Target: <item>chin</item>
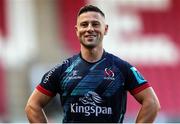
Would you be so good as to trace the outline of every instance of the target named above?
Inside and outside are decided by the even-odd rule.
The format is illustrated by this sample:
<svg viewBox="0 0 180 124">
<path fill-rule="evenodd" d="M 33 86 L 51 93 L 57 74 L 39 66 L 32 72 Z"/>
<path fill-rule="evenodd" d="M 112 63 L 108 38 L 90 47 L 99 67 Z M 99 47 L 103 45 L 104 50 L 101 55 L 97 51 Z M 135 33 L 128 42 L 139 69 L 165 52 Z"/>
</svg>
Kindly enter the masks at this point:
<svg viewBox="0 0 180 124">
<path fill-rule="evenodd" d="M 96 45 L 92 44 L 82 44 L 85 48 L 90 49 L 92 49 L 96 47 Z"/>
<path fill-rule="evenodd" d="M 85 47 L 88 49 L 92 49 L 96 47 L 93 45 L 86 45 Z"/>
<path fill-rule="evenodd" d="M 90 41 L 81 41 L 81 45 L 86 48 L 89 49 L 95 48 L 97 45 L 96 41 L 92 40 Z"/>
</svg>

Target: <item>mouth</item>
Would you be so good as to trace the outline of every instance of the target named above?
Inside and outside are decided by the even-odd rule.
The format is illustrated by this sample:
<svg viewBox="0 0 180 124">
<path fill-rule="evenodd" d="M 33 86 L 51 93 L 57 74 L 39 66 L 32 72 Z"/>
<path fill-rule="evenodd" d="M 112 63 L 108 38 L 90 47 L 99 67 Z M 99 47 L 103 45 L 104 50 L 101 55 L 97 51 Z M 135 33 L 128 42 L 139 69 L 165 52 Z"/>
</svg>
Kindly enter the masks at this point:
<svg viewBox="0 0 180 124">
<path fill-rule="evenodd" d="M 85 38 L 92 38 L 96 37 L 96 35 L 85 35 Z"/>
</svg>

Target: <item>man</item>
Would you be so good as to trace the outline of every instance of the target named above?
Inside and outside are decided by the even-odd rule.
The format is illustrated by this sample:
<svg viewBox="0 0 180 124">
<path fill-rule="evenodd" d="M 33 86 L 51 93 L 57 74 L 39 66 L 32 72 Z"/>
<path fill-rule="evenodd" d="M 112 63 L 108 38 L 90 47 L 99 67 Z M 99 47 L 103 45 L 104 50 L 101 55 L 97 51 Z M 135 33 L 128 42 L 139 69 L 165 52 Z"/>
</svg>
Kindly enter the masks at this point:
<svg viewBox="0 0 180 124">
<path fill-rule="evenodd" d="M 61 103 L 63 107 L 64 113 L 64 117 L 63 122 L 67 122 L 69 123 L 74 122 L 78 123 L 82 122 L 87 123 L 93 122 L 100 123 L 110 123 L 123 122 L 124 115 L 126 111 L 127 92 L 128 90 L 141 105 L 141 108 L 139 112 L 137 117 L 136 122 L 140 123 L 144 123 L 146 122 L 150 123 L 154 121 L 160 108 L 160 105 L 157 97 L 147 81 L 143 78 L 136 68 L 132 66 L 127 62 L 107 52 L 103 48 L 103 37 L 107 34 L 108 26 L 105 22 L 105 15 L 100 9 L 92 5 L 88 5 L 81 8 L 78 14 L 77 19 L 77 23 L 75 27 L 76 33 L 79 39 L 80 43 L 80 53 L 64 61 L 63 65 L 58 65 L 45 74 L 40 84 L 36 88 L 30 97 L 28 101 L 25 109 L 29 122 L 48 122 L 45 114 L 43 111 L 44 106 L 58 93 L 60 94 Z"/>
</svg>

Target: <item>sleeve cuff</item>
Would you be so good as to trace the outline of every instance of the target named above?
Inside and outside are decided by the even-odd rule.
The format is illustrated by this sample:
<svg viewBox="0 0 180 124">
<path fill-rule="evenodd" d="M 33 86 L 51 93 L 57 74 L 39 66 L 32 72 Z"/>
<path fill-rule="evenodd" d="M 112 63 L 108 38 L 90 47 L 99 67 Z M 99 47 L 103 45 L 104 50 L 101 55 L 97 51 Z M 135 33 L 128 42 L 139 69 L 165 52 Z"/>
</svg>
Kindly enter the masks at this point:
<svg viewBox="0 0 180 124">
<path fill-rule="evenodd" d="M 36 88 L 37 90 L 44 94 L 48 96 L 52 96 L 51 97 L 55 96 L 55 94 L 47 90 L 40 85 L 39 84 Z"/>
<path fill-rule="evenodd" d="M 134 95 L 149 87 L 151 87 L 149 83 L 146 83 L 130 91 L 131 94 Z"/>
</svg>

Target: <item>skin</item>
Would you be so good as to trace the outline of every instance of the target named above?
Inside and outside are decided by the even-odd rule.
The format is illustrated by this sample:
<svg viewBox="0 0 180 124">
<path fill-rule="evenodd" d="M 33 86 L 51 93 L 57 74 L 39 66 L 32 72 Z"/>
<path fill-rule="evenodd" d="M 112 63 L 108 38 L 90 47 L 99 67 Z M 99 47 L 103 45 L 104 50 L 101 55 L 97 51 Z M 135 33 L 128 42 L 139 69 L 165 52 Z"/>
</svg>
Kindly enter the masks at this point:
<svg viewBox="0 0 180 124">
<path fill-rule="evenodd" d="M 44 94 L 35 89 L 29 98 L 29 99 L 26 105 L 25 110 L 27 117 L 30 123 L 47 123 L 48 121 L 46 116 L 43 110 L 43 109 L 52 98 L 53 97 L 47 96 Z"/>
<path fill-rule="evenodd" d="M 101 57 L 103 53 L 103 47 L 102 43 L 104 35 L 106 35 L 108 30 L 108 26 L 109 25 L 105 24 L 105 19 L 100 13 L 94 12 L 87 12 L 82 14 L 78 17 L 76 26 L 75 27 L 76 32 L 77 36 L 79 39 L 81 47 L 81 53 L 83 58 L 89 62 L 95 62 L 102 58 Z"/>
<path fill-rule="evenodd" d="M 95 12 L 85 12 L 87 13 L 82 13 L 77 19 L 77 23 L 75 27 L 76 34 L 79 39 L 81 47 L 81 52 L 82 56 L 86 61 L 91 62 L 95 62 L 101 59 L 103 52 L 103 46 L 102 42 L 103 42 L 104 35 L 106 35 L 108 30 L 108 26 L 105 22 L 105 18 L 99 13 Z M 160 105 L 157 97 L 154 91 L 151 87 L 150 87 L 134 95 L 134 97 L 141 105 L 141 109 L 140 109 L 136 119 L 136 123 L 152 123 L 155 119 L 159 110 L 160 110 Z M 52 97 L 44 95 L 44 94 L 39 91 L 35 89 L 33 93 L 31 95 L 29 99 L 25 108 L 25 111 L 27 115 L 28 119 L 30 123 L 45 123 L 47 122 L 47 118 L 43 111 L 43 109 L 52 98 Z"/>
<path fill-rule="evenodd" d="M 136 123 L 153 123 L 160 109 L 160 104 L 158 99 L 153 89 L 151 88 L 153 87 L 150 87 L 134 95 L 134 97 L 141 105 L 141 109 L 140 109 L 136 119 Z"/>
</svg>

